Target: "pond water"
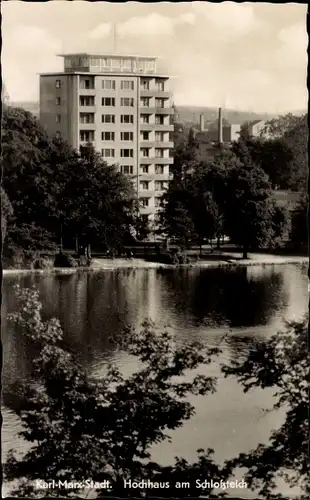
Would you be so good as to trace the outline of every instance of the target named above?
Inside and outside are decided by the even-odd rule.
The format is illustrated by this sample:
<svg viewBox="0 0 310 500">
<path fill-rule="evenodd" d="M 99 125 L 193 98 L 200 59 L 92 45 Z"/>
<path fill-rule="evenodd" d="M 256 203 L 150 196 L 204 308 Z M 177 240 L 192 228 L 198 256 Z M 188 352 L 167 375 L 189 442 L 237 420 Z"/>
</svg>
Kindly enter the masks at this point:
<svg viewBox="0 0 310 500">
<path fill-rule="evenodd" d="M 232 269 L 203 269 L 195 268 L 176 270 L 143 269 L 80 273 L 69 275 L 50 275 L 5 276 L 3 282 L 2 325 L 3 359 L 3 405 L 2 450 L 4 459 L 9 448 L 13 447 L 21 451 L 25 449 L 25 443 L 16 435 L 20 429 L 19 421 L 14 412 L 17 403 L 14 394 L 13 383 L 27 378 L 32 361 L 23 339 L 6 319 L 7 313 L 17 310 L 12 286 L 17 283 L 24 287 L 36 286 L 39 290 L 43 306 L 43 313 L 45 317 L 57 316 L 62 324 L 66 339 L 77 352 L 82 363 L 99 377 L 107 362 L 114 361 L 124 372 L 131 373 L 137 365 L 135 360 L 116 350 L 109 341 L 109 337 L 120 332 L 128 325 L 138 328 L 145 318 L 153 320 L 158 327 L 168 326 L 180 345 L 197 339 L 209 346 L 221 346 L 223 352 L 214 364 L 203 368 L 202 372 L 219 376 L 217 390 L 215 395 L 191 398 L 197 413 L 181 428 L 171 433 L 172 441 L 153 447 L 153 458 L 164 464 L 171 464 L 176 456 L 182 456 L 189 460 L 195 460 L 197 448 L 214 448 L 214 458 L 220 462 L 232 458 L 255 447 L 260 442 L 267 442 L 272 429 L 280 426 L 284 416 L 279 412 L 266 413 L 264 409 L 271 408 L 273 400 L 271 390 L 258 390 L 245 394 L 234 378 L 223 379 L 219 364 L 247 354 L 253 343 L 268 337 L 282 328 L 284 319 L 302 319 L 308 308 L 307 267 L 298 264 L 260 266 Z M 241 491 L 239 496 L 250 497 L 252 493 Z M 281 492 L 290 494 L 286 487 L 282 485 Z"/>
</svg>

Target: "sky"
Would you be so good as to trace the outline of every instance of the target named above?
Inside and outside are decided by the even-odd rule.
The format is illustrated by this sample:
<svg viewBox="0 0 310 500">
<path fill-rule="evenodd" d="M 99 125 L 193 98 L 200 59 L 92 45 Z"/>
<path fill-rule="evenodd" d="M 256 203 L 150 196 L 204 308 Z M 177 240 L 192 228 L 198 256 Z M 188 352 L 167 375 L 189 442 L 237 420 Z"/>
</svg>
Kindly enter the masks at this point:
<svg viewBox="0 0 310 500">
<path fill-rule="evenodd" d="M 273 113 L 307 109 L 308 94 L 306 85 L 307 61 L 306 4 L 232 3 L 189 2 L 173 3 L 166 2 L 150 3 L 129 2 L 121 3 L 75 1 L 71 2 L 57 0 L 41 3 L 11 1 L 2 3 L 2 76 L 11 101 L 37 101 L 39 94 L 39 73 L 61 71 L 63 62 L 56 54 L 82 52 L 103 53 L 112 52 L 114 48 L 118 53 L 159 56 L 158 69 L 173 76 L 171 82 L 175 105 L 211 106 L 223 106 L 240 110 Z M 113 45 L 113 24 L 116 24 L 116 46 Z"/>
</svg>

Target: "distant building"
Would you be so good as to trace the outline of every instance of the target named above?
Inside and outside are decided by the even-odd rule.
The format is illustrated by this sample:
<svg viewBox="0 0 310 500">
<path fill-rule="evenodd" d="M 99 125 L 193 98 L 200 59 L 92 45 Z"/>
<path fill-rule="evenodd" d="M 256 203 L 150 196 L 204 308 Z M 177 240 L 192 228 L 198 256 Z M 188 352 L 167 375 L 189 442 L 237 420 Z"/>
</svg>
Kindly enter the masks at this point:
<svg viewBox="0 0 310 500">
<path fill-rule="evenodd" d="M 170 176 L 169 169 L 173 161 L 170 154 L 173 144 L 170 137 L 173 127 L 171 120 L 173 110 L 169 85 L 169 76 L 156 73 L 156 57 L 108 55 L 76 54 L 61 55 L 64 59 L 64 72 L 40 74 L 40 120 L 50 136 L 59 134 L 77 150 L 91 143 L 108 164 L 118 164 L 120 170 L 132 179 L 140 201 L 141 213 L 145 219 L 153 221 L 160 205 L 160 199 L 168 185 Z"/>
<path fill-rule="evenodd" d="M 256 120 L 248 123 L 246 128 L 249 136 L 252 137 L 263 137 L 266 139 L 270 137 L 271 135 L 266 129 L 267 121 L 263 120 Z"/>
<path fill-rule="evenodd" d="M 238 124 L 233 124 L 223 125 L 223 116 L 222 109 L 219 108 L 217 121 L 207 122 L 205 123 L 203 115 L 200 115 L 200 124 L 199 131 L 196 131 L 195 135 L 198 145 L 198 150 L 197 155 L 199 160 L 213 159 L 218 155 L 221 149 L 228 149 L 233 141 L 237 141 L 239 139 L 241 126 Z"/>
</svg>

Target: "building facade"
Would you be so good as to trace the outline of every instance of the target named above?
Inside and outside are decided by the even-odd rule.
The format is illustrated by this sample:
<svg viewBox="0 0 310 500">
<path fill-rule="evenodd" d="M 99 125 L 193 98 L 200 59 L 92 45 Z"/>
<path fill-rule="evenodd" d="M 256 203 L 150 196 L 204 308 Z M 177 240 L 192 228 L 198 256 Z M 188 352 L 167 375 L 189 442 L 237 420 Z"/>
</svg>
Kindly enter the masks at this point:
<svg viewBox="0 0 310 500">
<path fill-rule="evenodd" d="M 173 113 L 172 95 L 169 89 L 169 76 L 156 73 L 156 58 L 152 57 L 105 55 L 75 54 L 64 56 L 64 71 L 59 73 L 40 74 L 40 120 L 49 135 L 60 135 L 77 150 L 90 142 L 108 164 L 117 164 L 120 171 L 132 178 L 140 203 L 140 211 L 142 216 L 152 222 L 156 221 L 156 214 L 160 205 L 160 198 L 168 186 L 170 178 L 170 166 L 173 162 L 170 152 L 173 146 L 171 135 L 173 128 L 171 117 Z"/>
</svg>

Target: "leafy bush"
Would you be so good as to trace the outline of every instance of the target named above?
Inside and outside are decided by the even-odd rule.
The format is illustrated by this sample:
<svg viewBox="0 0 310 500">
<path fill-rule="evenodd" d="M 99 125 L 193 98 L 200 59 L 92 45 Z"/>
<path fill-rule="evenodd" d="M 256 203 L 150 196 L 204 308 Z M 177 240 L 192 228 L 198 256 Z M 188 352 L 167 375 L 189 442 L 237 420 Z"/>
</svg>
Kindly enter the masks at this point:
<svg viewBox="0 0 310 500">
<path fill-rule="evenodd" d="M 245 477 L 246 482 L 264 498 L 273 499 L 285 498 L 273 492 L 277 486 L 277 479 L 283 479 L 291 487 L 298 487 L 302 492 L 295 498 L 307 500 L 310 496 L 310 471 L 308 450 L 309 444 L 309 366 L 310 362 L 309 349 L 309 329 L 308 318 L 301 322 L 288 322 L 286 331 L 277 334 L 267 341 L 258 343 L 250 352 L 245 362 L 236 358 L 229 366 L 222 367 L 226 376 L 235 376 L 243 386 L 245 393 L 255 387 L 275 389 L 275 399 L 274 410 L 285 409 L 286 417 L 284 423 L 279 429 L 273 431 L 268 444 L 259 444 L 257 448 L 231 461 L 228 465 L 234 467 L 245 467 L 248 471 Z"/>
<path fill-rule="evenodd" d="M 77 259 L 75 259 L 72 255 L 65 253 L 57 253 L 55 257 L 54 263 L 54 267 L 59 268 L 69 268 L 78 267 L 79 263 Z"/>
<path fill-rule="evenodd" d="M 111 494 L 128 497 L 128 490 L 123 489 L 123 480 L 128 479 L 136 481 L 144 479 L 156 480 L 160 476 L 182 481 L 185 473 L 198 478 L 201 470 L 208 477 L 226 479 L 230 473 L 227 468 L 222 469 L 213 462 L 211 449 L 204 453 L 201 449 L 197 464 L 190 464 L 179 458 L 170 470 L 152 462 L 150 452 L 152 446 L 169 438 L 169 432 L 179 427 L 194 414 L 194 408 L 188 401 L 188 395 L 204 395 L 215 391 L 216 379 L 198 374 L 189 381 L 185 381 L 185 374 L 211 362 L 214 356 L 219 353 L 219 349 L 208 349 L 197 341 L 178 348 L 173 336 L 166 331 L 158 331 L 152 323 L 144 322 L 139 333 L 129 328 L 113 341 L 120 349 L 137 358 L 139 369 L 127 379 L 114 365 L 106 365 L 104 378 L 100 380 L 90 377 L 73 355 L 64 349 L 61 325 L 57 319 L 42 320 L 39 293 L 32 289 L 22 289 L 17 286 L 18 313 L 13 314 L 8 318 L 17 325 L 37 353 L 33 366 L 32 379 L 20 387 L 24 402 L 22 409 L 17 410 L 24 430 L 19 434 L 33 446 L 20 460 L 11 449 L 4 467 L 5 481 L 18 480 L 18 487 L 12 494 L 18 496 L 35 496 L 70 495 L 67 489 L 49 490 L 33 490 L 34 481 L 48 477 L 56 480 L 81 481 L 91 478 L 95 481 L 110 480 Z M 143 490 L 135 489 L 135 496 L 141 496 Z M 207 497 L 211 491 L 203 491 Z M 197 490 L 196 494 L 202 494 L 202 490 Z"/>
</svg>

